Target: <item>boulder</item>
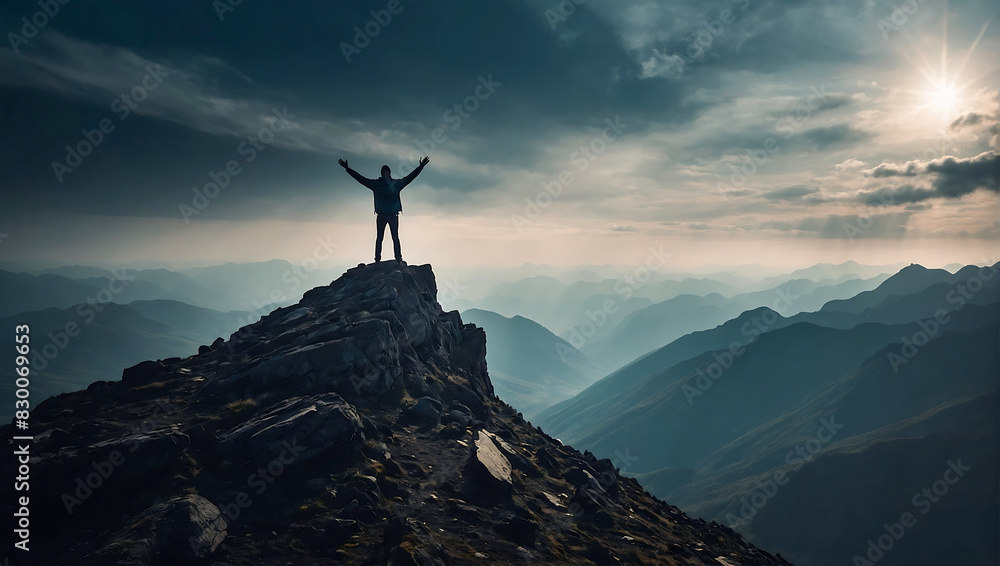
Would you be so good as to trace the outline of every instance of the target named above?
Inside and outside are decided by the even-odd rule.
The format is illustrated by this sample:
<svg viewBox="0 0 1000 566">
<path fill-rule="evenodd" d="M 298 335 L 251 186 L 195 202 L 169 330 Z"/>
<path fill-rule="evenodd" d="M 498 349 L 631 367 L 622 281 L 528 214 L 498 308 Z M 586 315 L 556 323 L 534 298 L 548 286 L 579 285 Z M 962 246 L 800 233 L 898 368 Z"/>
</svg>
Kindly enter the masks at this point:
<svg viewBox="0 0 1000 566">
<path fill-rule="evenodd" d="M 453 409 L 446 414 L 449 421 L 456 423 L 464 427 L 471 425 L 474 421 L 473 417 L 466 413 L 456 409 Z"/>
<path fill-rule="evenodd" d="M 122 381 L 130 387 L 136 387 L 149 384 L 162 379 L 167 375 L 167 366 L 161 362 L 148 360 L 125 369 L 122 374 Z"/>
<path fill-rule="evenodd" d="M 492 440 L 486 431 L 480 430 L 474 443 L 473 449 L 466 471 L 466 487 L 470 494 L 482 498 L 493 499 L 508 495 L 512 492 L 511 464 Z"/>
<path fill-rule="evenodd" d="M 368 318 L 351 325 L 346 337 L 288 347 L 279 352 L 272 353 L 262 362 L 243 374 L 233 377 L 234 381 L 248 380 L 251 385 L 251 391 L 286 389 L 291 384 L 301 392 L 303 386 L 315 391 L 335 391 L 348 395 L 379 394 L 389 391 L 402 373 L 399 358 L 399 346 L 386 320 Z"/>
<path fill-rule="evenodd" d="M 151 506 L 137 516 L 97 552 L 84 558 L 81 564 L 90 565 L 107 564 L 130 565 L 145 565 L 153 563 L 174 564 L 190 563 L 207 557 L 213 553 L 227 536 L 227 522 L 218 508 L 213 503 L 198 495 L 191 494 L 172 498 Z"/>
<path fill-rule="evenodd" d="M 407 414 L 413 421 L 425 424 L 435 425 L 439 423 L 441 411 L 441 402 L 431 397 L 421 397 L 414 405 L 407 410 Z"/>
<path fill-rule="evenodd" d="M 330 449 L 337 448 L 344 451 L 360 448 L 364 439 L 362 423 L 354 408 L 335 393 L 327 393 L 316 395 L 290 398 L 253 417 L 242 425 L 222 437 L 219 444 L 219 451 L 232 459 L 247 460 L 263 464 L 280 457 L 283 464 L 288 464 L 289 459 L 299 462 L 308 460 Z"/>
</svg>

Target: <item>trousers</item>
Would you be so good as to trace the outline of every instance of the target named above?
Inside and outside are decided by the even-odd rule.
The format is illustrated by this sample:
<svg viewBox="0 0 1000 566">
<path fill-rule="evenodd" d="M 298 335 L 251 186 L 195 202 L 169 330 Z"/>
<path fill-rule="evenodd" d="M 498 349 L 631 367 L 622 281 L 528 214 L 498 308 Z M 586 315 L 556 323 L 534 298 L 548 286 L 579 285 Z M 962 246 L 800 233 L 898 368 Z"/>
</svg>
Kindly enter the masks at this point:
<svg viewBox="0 0 1000 566">
<path fill-rule="evenodd" d="M 395 259 L 401 260 L 401 249 L 398 231 L 398 214 L 378 214 L 376 219 L 377 229 L 377 235 L 375 247 L 375 260 L 380 262 L 381 258 L 382 243 L 386 225 L 389 226 L 394 248 Z"/>
</svg>

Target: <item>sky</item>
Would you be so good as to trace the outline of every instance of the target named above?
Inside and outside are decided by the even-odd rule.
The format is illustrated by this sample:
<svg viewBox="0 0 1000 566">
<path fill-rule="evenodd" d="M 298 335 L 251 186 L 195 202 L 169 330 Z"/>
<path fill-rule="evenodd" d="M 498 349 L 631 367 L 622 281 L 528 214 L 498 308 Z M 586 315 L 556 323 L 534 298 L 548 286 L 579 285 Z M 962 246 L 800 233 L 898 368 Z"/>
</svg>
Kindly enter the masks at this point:
<svg viewBox="0 0 1000 566">
<path fill-rule="evenodd" d="M 344 265 L 371 261 L 375 226 L 371 193 L 338 166 L 338 158 L 369 178 L 385 163 L 401 178 L 426 154 L 430 165 L 402 194 L 401 236 L 407 261 L 456 266 L 642 264 L 656 250 L 677 268 L 714 264 L 808 265 L 821 262 L 995 263 L 998 257 L 1000 169 L 1000 10 L 995 0 L 821 1 L 719 0 L 507 0 L 485 4 L 398 0 L 281 3 L 179 0 L 150 6 L 120 1 L 64 4 L 8 0 L 0 9 L 0 105 L 0 172 L 0 259 L 86 264 L 153 262 L 174 265 L 313 258 Z"/>
</svg>

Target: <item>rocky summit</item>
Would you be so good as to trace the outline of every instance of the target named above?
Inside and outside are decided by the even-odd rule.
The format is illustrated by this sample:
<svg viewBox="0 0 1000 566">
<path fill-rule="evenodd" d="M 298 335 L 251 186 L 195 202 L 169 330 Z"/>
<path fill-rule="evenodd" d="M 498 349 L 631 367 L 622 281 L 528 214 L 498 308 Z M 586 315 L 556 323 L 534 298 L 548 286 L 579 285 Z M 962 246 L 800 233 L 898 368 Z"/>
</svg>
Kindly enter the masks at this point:
<svg viewBox="0 0 1000 566">
<path fill-rule="evenodd" d="M 144 362 L 125 370 L 120 381 L 97 381 L 84 390 L 44 401 L 31 415 L 31 563 L 63 565 L 146 564 L 358 564 L 385 565 L 542 564 L 772 565 L 789 563 L 756 548 L 728 527 L 693 518 L 648 494 L 636 480 L 618 475 L 621 463 L 581 453 L 544 434 L 494 395 L 486 364 L 487 337 L 482 329 L 439 307 L 432 268 L 388 262 L 352 268 L 331 284 L 308 291 L 298 304 L 280 309 L 187 357 Z M 13 459 L 4 459 L 4 475 L 14 477 Z M 13 501 L 2 502 L 7 518 L 16 511 Z M 17 435 L 8 425 L 5 437 Z"/>
</svg>

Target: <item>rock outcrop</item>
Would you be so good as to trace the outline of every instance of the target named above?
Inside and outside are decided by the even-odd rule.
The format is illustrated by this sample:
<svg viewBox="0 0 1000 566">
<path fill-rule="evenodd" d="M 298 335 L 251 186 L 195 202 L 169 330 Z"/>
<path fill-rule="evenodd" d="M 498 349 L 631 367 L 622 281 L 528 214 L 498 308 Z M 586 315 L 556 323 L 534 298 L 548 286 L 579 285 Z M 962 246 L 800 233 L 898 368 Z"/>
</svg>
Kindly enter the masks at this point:
<svg viewBox="0 0 1000 566">
<path fill-rule="evenodd" d="M 567 447 L 536 429 L 494 395 L 485 362 L 486 334 L 438 305 L 431 266 L 406 266 L 388 262 L 351 269 L 333 283 L 307 292 L 298 304 L 274 312 L 190 357 L 149 361 L 125 370 L 120 381 L 97 381 L 85 391 L 60 395 L 41 404 L 32 414 L 32 562 L 50 564 L 443 564 L 788 564 L 753 546 L 729 528 L 694 519 L 646 493 L 635 480 L 621 476 L 613 463 Z M 8 478 L 14 471 L 8 458 L 0 464 Z M 1 509 L 9 517 L 15 511 L 6 498 Z"/>
</svg>

